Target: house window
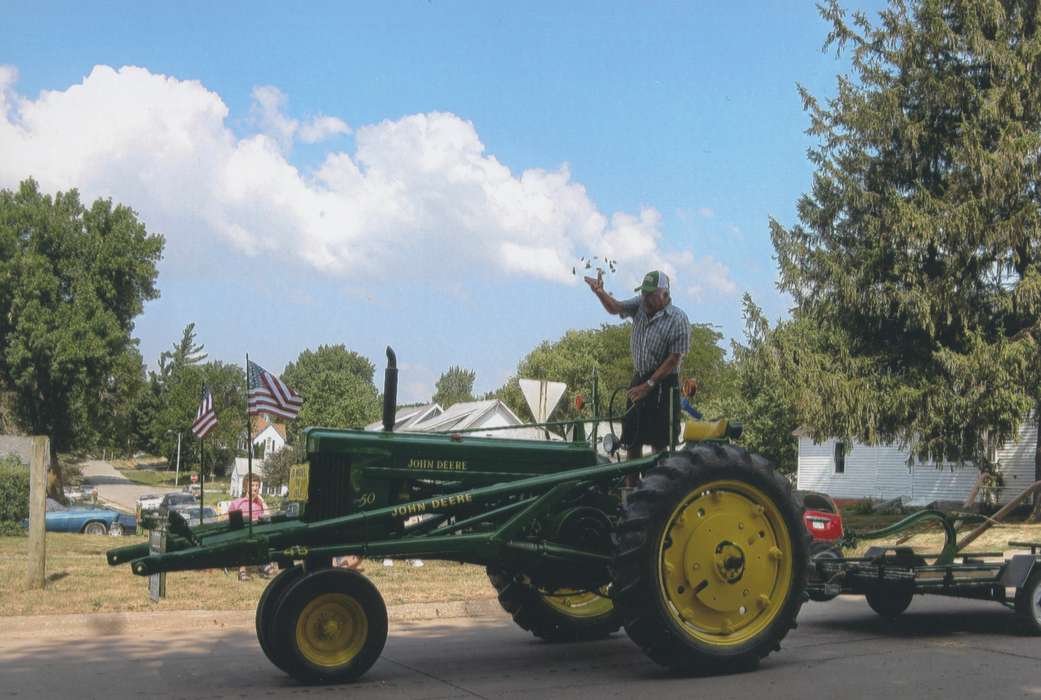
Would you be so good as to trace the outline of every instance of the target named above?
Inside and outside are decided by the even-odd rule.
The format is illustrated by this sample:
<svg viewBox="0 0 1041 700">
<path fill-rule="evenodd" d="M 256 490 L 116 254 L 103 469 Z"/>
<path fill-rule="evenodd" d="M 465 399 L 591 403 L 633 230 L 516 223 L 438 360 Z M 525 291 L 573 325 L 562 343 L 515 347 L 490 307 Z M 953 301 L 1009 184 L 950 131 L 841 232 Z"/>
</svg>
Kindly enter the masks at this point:
<svg viewBox="0 0 1041 700">
<path fill-rule="evenodd" d="M 846 446 L 844 442 L 836 442 L 834 453 L 835 474 L 845 474 L 845 466 Z"/>
</svg>

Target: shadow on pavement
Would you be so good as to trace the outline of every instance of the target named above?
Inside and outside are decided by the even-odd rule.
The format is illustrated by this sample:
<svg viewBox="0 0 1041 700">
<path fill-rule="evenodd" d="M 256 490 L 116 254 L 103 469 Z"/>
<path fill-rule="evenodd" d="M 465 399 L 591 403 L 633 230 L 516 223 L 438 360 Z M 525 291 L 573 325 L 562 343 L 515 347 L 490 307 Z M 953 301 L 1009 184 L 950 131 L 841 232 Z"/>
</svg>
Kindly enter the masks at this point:
<svg viewBox="0 0 1041 700">
<path fill-rule="evenodd" d="M 1020 630 L 1019 621 L 1011 610 L 997 603 L 991 603 L 989 607 L 982 607 L 970 609 L 953 609 L 949 612 L 938 611 L 916 612 L 914 601 L 909 609 L 894 619 L 888 620 L 872 612 L 864 602 L 865 614 L 854 618 L 847 617 L 815 618 L 812 623 L 817 628 L 854 633 L 907 638 L 922 638 L 947 637 L 956 634 L 970 633 L 976 635 L 1009 637 L 1010 635 L 1027 637 Z"/>
</svg>

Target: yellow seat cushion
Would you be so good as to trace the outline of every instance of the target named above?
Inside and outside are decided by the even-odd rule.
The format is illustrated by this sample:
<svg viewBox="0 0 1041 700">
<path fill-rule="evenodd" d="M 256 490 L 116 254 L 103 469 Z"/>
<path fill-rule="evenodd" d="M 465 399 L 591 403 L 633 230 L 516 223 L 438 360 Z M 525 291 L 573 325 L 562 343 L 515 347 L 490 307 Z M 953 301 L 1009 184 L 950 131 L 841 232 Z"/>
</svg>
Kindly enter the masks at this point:
<svg viewBox="0 0 1041 700">
<path fill-rule="evenodd" d="M 725 437 L 728 423 L 727 419 L 720 419 L 715 421 L 695 420 L 686 420 L 682 435 L 683 442 L 694 442 L 712 439 L 720 439 Z"/>
</svg>

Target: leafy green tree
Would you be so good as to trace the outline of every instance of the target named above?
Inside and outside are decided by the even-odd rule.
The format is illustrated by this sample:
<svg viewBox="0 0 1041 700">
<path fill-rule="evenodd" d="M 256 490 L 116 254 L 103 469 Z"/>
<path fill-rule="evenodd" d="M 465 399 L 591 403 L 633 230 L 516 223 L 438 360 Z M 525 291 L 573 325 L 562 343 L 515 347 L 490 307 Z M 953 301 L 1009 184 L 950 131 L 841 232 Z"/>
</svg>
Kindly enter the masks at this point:
<svg viewBox="0 0 1041 700">
<path fill-rule="evenodd" d="M 320 345 L 317 350 L 303 350 L 295 362 L 288 363 L 281 378 L 296 390 L 296 386 L 306 384 L 323 372 L 329 372 L 351 374 L 366 382 L 373 382 L 375 366 L 369 359 L 358 353 L 347 349 L 343 344 L 335 345 Z"/>
<path fill-rule="evenodd" d="M 809 155 L 816 168 L 811 191 L 799 200 L 799 224 L 789 228 L 770 222 L 784 287 L 795 299 L 794 318 L 803 324 L 805 347 L 792 351 L 785 367 L 794 399 L 814 437 L 850 436 L 864 442 L 895 441 L 908 445 L 919 459 L 987 462 L 988 446 L 1011 438 L 1037 400 L 1037 359 L 1041 337 L 1041 188 L 1041 73 L 1037 69 L 1041 41 L 1036 4 L 1027 2 L 983 3 L 926 0 L 892 3 L 875 25 L 859 14 L 850 22 L 834 0 L 821 10 L 833 27 L 827 41 L 839 49 L 852 48 L 852 74 L 840 77 L 837 96 L 824 105 L 803 89 L 802 94 L 818 144 Z"/>
<path fill-rule="evenodd" d="M 205 438 L 206 458 L 206 467 L 218 476 L 223 476 L 232 463 L 238 451 L 239 440 L 246 434 L 246 423 L 244 399 L 246 391 L 246 382 L 243 369 L 236 364 L 211 361 L 201 366 L 203 384 L 212 392 L 219 425 Z M 198 402 L 191 415 L 193 421 L 198 407 Z M 201 387 L 197 397 L 201 398 Z"/>
<path fill-rule="evenodd" d="M 199 365 L 209 356 L 204 351 L 204 346 L 196 343 L 195 323 L 191 322 L 183 330 L 181 340 L 173 345 L 172 350 L 161 352 L 159 361 L 160 376 L 164 379 L 184 366 Z"/>
<path fill-rule="evenodd" d="M 294 445 L 287 445 L 282 449 L 268 456 L 263 463 L 263 472 L 266 485 L 277 487 L 288 484 L 291 467 L 295 465 L 306 462 L 307 457 L 302 442 Z"/>
<path fill-rule="evenodd" d="M 181 460 L 182 470 L 197 468 L 204 455 L 207 474 L 222 475 L 234 459 L 240 439 L 244 437 L 246 432 L 244 397 L 245 393 L 245 379 L 242 368 L 232 363 L 210 362 L 202 365 L 184 365 L 171 374 L 164 386 L 160 403 L 152 422 L 152 439 L 171 467 L 175 464 L 178 432 L 182 438 Z M 213 398 L 218 424 L 201 442 L 190 431 L 200 404 L 204 385 L 209 388 Z"/>
<path fill-rule="evenodd" d="M 5 534 L 16 523 L 29 517 L 30 485 L 28 465 L 23 465 L 15 455 L 0 456 L 0 526 L 8 526 L 0 529 Z"/>
<path fill-rule="evenodd" d="M 603 324 L 599 329 L 571 330 L 555 342 L 543 342 L 522 359 L 518 366 L 517 375 L 488 397 L 500 399 L 520 416 L 532 419 L 521 392 L 516 377 L 567 382 L 568 388 L 551 420 L 569 420 L 578 416 L 574 403 L 575 396 L 580 394 L 587 400 L 591 399 L 593 369 L 597 371 L 600 412 L 606 415 L 613 394 L 615 414 L 624 410 L 626 389 L 632 379 L 633 369 L 630 351 L 631 324 Z M 684 358 L 681 368 L 681 377 L 696 376 L 702 389 L 699 395 L 701 402 L 714 400 L 727 385 L 727 364 L 724 350 L 719 344 L 723 336 L 709 326 L 693 324 L 690 351 Z"/>
<path fill-rule="evenodd" d="M 134 341 L 118 356 L 105 382 L 92 393 L 78 393 L 74 402 L 78 442 L 81 446 L 96 449 L 103 448 L 110 452 L 128 454 L 147 445 L 147 413 L 144 409 L 151 399 L 145 366 Z"/>
<path fill-rule="evenodd" d="M 288 364 L 281 376 L 282 380 L 305 400 L 297 419 L 289 425 L 289 442 L 295 442 L 304 427 L 318 425 L 327 427 L 354 428 L 362 427 L 378 418 L 381 410 L 378 392 L 372 381 L 375 369 L 372 361 L 342 345 L 319 346 L 316 351 L 304 350 L 295 361 Z"/>
<path fill-rule="evenodd" d="M 628 369 L 620 368 L 617 355 L 623 351 L 622 334 L 616 329 L 621 327 L 606 325 L 599 330 L 571 330 L 555 342 L 545 341 L 532 350 L 518 365 L 516 377 L 512 378 L 492 396 L 501 400 L 519 416 L 530 421 L 534 420 L 520 390 L 517 377 L 564 382 L 569 386 L 550 420 L 570 420 L 578 415 L 574 407 L 574 399 L 577 393 L 591 399 L 592 377 L 594 367 L 599 372 L 598 387 L 605 412 L 610 387 L 623 377 L 626 384 L 631 374 L 631 364 Z M 624 341 L 624 358 L 628 355 L 627 339 Z"/>
<path fill-rule="evenodd" d="M 163 249 L 163 236 L 149 234 L 132 209 L 101 198 L 85 209 L 75 190 L 50 196 L 41 193 L 35 180 L 26 180 L 16 191 L 0 190 L 0 381 L 10 389 L 16 421 L 29 433 L 50 435 L 54 451 L 74 448 L 83 425 L 77 425 L 77 398 L 98 395 L 112 376 L 116 366 L 132 342 L 133 320 L 142 310 L 145 301 L 158 297 L 156 265 Z"/>
<path fill-rule="evenodd" d="M 797 441 L 792 433 L 799 427 L 797 410 L 789 398 L 782 371 L 782 354 L 778 345 L 793 340 L 798 333 L 791 323 L 781 324 L 773 330 L 762 312 L 747 293 L 743 300 L 745 324 L 745 344 L 732 342 L 732 360 L 730 364 L 730 386 L 727 392 L 719 396 L 704 413 L 740 420 L 744 429 L 740 442 L 746 448 L 767 458 L 783 473 L 793 473 L 797 467 Z"/>
<path fill-rule="evenodd" d="M 696 378 L 699 387 L 698 396 L 699 406 L 709 407 L 721 401 L 734 390 L 734 378 L 732 368 L 726 357 L 725 349 L 720 344 L 723 339 L 723 334 L 708 324 L 692 324 L 690 352 L 684 356 L 680 369 L 680 376 L 684 378 Z"/>
<path fill-rule="evenodd" d="M 435 392 L 432 401 L 446 408 L 460 402 L 474 401 L 473 388 L 476 377 L 476 372 L 457 366 L 452 366 L 440 376 L 435 386 Z"/>
</svg>

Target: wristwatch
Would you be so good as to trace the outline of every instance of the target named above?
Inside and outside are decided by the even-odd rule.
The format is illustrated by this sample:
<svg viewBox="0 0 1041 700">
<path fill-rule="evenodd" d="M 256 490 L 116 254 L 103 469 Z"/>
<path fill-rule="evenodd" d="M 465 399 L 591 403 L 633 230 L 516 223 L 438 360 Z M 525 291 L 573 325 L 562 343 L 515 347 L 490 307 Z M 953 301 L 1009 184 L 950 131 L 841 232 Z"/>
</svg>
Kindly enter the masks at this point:
<svg viewBox="0 0 1041 700">
<path fill-rule="evenodd" d="M 656 382 L 652 379 L 654 378 L 649 378 L 645 383 L 652 389 L 656 386 Z"/>
</svg>

